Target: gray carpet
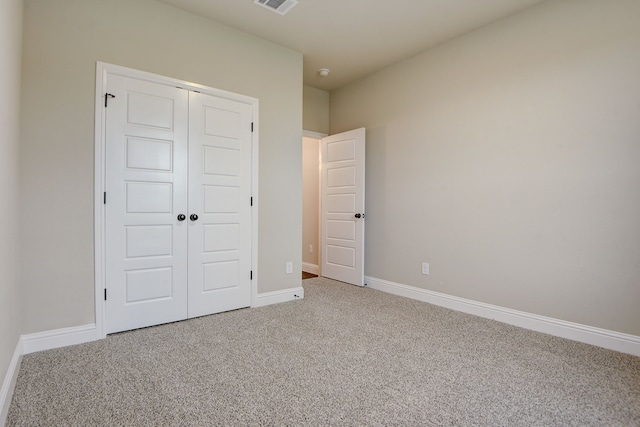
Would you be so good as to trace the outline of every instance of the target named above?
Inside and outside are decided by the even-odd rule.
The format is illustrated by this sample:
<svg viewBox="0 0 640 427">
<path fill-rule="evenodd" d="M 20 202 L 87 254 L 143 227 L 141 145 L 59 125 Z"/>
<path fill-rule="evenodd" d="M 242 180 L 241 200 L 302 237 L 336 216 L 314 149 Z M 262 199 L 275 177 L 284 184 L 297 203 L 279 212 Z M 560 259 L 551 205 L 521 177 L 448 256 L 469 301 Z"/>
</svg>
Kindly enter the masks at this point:
<svg viewBox="0 0 640 427">
<path fill-rule="evenodd" d="M 305 300 L 237 311 L 113 335 L 101 341 L 27 355 L 23 360 L 7 422 L 7 426 L 154 426 L 279 425 L 285 426 L 322 425 L 391 425 L 590 426 L 640 426 L 640 358 L 545 335 L 364 288 L 359 288 L 320 278 L 304 280 Z"/>
</svg>

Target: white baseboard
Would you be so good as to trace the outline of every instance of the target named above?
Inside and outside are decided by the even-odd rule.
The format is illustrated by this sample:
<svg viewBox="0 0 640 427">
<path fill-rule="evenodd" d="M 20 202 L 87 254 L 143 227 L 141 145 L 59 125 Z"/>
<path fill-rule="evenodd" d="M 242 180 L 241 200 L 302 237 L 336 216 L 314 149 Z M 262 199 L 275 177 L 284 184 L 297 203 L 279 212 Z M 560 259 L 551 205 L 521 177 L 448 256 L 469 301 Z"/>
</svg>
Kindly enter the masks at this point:
<svg viewBox="0 0 640 427">
<path fill-rule="evenodd" d="M 283 290 L 264 293 L 258 294 L 255 299 L 252 308 L 260 307 L 295 300 L 304 298 L 304 289 L 301 287 L 292 288 Z"/>
<path fill-rule="evenodd" d="M 23 354 L 27 354 L 35 352 L 94 341 L 100 338 L 95 323 L 82 326 L 66 328 L 25 335 L 22 336 L 23 350 Z"/>
<path fill-rule="evenodd" d="M 458 311 L 498 321 L 531 330 L 601 347 L 640 357 L 640 336 L 631 335 L 529 313 L 466 299 L 371 277 L 365 277 L 367 286 L 374 289 L 436 305 Z"/>
<path fill-rule="evenodd" d="M 302 271 L 313 274 L 318 275 L 319 273 L 319 266 L 314 264 L 303 262 L 302 265 Z"/>
<path fill-rule="evenodd" d="M 72 345 L 80 344 L 97 340 L 103 338 L 99 336 L 95 323 L 81 326 L 65 328 L 24 335 L 21 336 L 22 347 L 21 345 L 22 354 L 27 354 Z M 304 289 L 300 287 L 288 289 L 260 294 L 256 295 L 255 302 L 251 307 L 259 307 L 304 298 Z"/>
<path fill-rule="evenodd" d="M 22 356 L 22 340 L 18 339 L 13 355 L 0 390 L 0 426 L 4 426 L 6 422 L 7 417 L 18 375 Z"/>
</svg>

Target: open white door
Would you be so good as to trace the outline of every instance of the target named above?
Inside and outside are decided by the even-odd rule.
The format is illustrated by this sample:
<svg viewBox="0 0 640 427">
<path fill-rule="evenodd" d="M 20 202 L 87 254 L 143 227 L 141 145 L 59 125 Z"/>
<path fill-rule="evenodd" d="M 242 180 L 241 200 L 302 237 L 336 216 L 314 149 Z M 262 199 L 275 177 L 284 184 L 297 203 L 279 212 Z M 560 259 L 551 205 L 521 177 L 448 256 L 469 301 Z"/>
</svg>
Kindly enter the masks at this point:
<svg viewBox="0 0 640 427">
<path fill-rule="evenodd" d="M 350 131 L 326 137 L 321 140 L 321 222 L 321 275 L 330 278 L 359 286 L 364 286 L 364 255 L 365 157 L 365 128 Z"/>
</svg>

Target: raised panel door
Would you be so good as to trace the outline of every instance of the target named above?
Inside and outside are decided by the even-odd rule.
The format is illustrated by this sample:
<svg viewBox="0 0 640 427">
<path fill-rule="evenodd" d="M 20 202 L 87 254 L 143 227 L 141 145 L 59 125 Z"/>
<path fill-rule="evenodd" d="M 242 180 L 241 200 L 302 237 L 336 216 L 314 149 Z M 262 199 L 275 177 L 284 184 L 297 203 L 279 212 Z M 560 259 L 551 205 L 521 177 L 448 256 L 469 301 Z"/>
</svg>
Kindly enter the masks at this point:
<svg viewBox="0 0 640 427">
<path fill-rule="evenodd" d="M 192 317 L 250 306 L 251 299 L 251 151 L 251 139 L 252 105 L 199 93 L 190 93 L 189 148 L 189 212 L 198 216 L 197 220 L 189 220 L 189 316 Z"/>
<path fill-rule="evenodd" d="M 107 91 L 116 96 L 108 101 L 106 133 L 106 190 L 108 201 L 106 205 L 106 286 L 107 290 L 106 313 L 106 332 L 110 333 L 179 320 L 187 317 L 186 279 L 187 275 L 187 224 L 177 220 L 177 215 L 185 211 L 187 203 L 187 123 L 188 91 L 116 75 L 109 76 Z"/>
<path fill-rule="evenodd" d="M 364 209 L 365 169 L 365 128 L 354 130 L 326 137 L 321 140 L 321 276 L 338 280 L 360 286 L 364 286 Z"/>
<path fill-rule="evenodd" d="M 249 306 L 251 301 L 251 256 L 252 236 L 251 225 L 252 127 L 253 105 L 165 85 L 117 75 L 109 75 L 106 91 L 111 94 L 106 111 L 106 191 L 105 234 L 106 332 L 110 333 L 170 322 Z"/>
</svg>

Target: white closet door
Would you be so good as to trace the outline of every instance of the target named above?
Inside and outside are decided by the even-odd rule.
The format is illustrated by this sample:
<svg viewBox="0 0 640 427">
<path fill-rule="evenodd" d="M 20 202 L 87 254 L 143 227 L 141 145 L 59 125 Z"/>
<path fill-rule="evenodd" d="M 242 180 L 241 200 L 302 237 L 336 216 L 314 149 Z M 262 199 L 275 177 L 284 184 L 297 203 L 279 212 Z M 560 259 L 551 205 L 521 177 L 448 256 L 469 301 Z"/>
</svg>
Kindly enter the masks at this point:
<svg viewBox="0 0 640 427">
<path fill-rule="evenodd" d="M 252 105 L 199 93 L 191 92 L 189 100 L 190 108 L 189 131 L 189 289 L 188 294 L 189 318 L 249 306 L 251 301 L 251 202 Z"/>
<path fill-rule="evenodd" d="M 106 91 L 116 97 L 108 99 L 106 113 L 106 279 L 106 332 L 109 333 L 179 320 L 187 317 L 187 232 L 189 221 L 178 221 L 178 214 L 187 214 L 187 185 L 188 91 L 110 74 Z"/>
</svg>

